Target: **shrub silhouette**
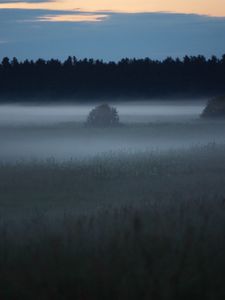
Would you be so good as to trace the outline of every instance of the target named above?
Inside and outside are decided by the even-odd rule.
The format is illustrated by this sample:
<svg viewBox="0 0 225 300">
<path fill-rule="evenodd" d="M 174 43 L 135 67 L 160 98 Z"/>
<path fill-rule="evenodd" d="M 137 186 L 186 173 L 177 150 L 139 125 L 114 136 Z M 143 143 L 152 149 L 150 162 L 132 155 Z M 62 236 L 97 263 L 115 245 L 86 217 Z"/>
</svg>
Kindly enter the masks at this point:
<svg viewBox="0 0 225 300">
<path fill-rule="evenodd" d="M 99 127 L 106 127 L 117 126 L 119 123 L 119 116 L 117 111 L 116 108 L 112 107 L 107 104 L 101 104 L 92 109 L 87 118 L 87 125 Z"/>
<path fill-rule="evenodd" d="M 217 97 L 210 100 L 207 105 L 203 111 L 201 116 L 204 118 L 225 118 L 225 95 L 223 96 Z"/>
</svg>

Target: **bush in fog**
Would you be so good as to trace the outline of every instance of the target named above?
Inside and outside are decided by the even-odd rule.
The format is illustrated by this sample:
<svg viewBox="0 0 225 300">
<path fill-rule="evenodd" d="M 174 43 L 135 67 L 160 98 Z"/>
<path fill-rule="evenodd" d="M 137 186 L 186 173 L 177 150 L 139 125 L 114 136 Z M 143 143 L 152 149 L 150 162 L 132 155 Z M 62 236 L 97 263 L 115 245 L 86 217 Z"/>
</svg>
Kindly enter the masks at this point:
<svg viewBox="0 0 225 300">
<path fill-rule="evenodd" d="M 211 118 L 225 118 L 225 95 L 223 96 L 217 97 L 210 100 L 204 110 L 203 109 L 202 117 Z"/>
<path fill-rule="evenodd" d="M 106 127 L 115 126 L 119 124 L 119 116 L 117 111 L 116 108 L 112 107 L 107 104 L 101 104 L 92 109 L 87 118 L 87 125 L 101 127 Z"/>
</svg>

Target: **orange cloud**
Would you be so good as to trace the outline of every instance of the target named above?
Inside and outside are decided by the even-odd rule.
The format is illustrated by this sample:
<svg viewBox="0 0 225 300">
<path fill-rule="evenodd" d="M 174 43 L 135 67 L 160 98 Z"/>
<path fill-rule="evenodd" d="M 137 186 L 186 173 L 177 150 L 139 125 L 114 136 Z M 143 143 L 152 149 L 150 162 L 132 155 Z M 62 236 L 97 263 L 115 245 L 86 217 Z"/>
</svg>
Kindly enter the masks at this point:
<svg viewBox="0 0 225 300">
<path fill-rule="evenodd" d="M 91 12 L 102 11 L 107 11 L 107 10 L 119 12 L 127 12 L 131 13 L 140 12 L 157 12 L 162 11 L 166 12 L 187 13 L 203 14 L 207 15 L 216 16 L 225 16 L 225 0 L 166 0 L 56 0 L 49 2 L 27 3 L 23 2 L 15 3 L 4 3 L 0 4 L 0 8 L 10 8 L 33 9 L 63 10 L 67 11 L 78 10 Z"/>
<path fill-rule="evenodd" d="M 98 22 L 103 20 L 108 17 L 107 15 L 99 14 L 76 14 L 72 15 L 72 14 L 70 15 L 49 15 L 43 16 L 38 18 L 37 21 L 46 22 Z"/>
</svg>

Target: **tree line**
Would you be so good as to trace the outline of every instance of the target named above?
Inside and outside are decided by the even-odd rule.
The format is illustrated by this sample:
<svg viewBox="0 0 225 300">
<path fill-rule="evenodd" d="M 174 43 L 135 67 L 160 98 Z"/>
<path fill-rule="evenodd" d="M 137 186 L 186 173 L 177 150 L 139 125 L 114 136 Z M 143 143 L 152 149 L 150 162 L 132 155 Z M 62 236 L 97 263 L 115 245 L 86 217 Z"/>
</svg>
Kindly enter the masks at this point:
<svg viewBox="0 0 225 300">
<path fill-rule="evenodd" d="M 96 97 L 125 97 L 129 98 L 144 97 L 149 97 L 190 96 L 212 95 L 225 93 L 225 53 L 220 59 L 215 56 L 206 59 L 204 56 L 186 56 L 182 59 L 169 57 L 161 61 L 148 58 L 140 59 L 131 59 L 125 58 L 117 62 L 105 62 L 101 60 L 87 59 L 87 58 L 79 60 L 75 57 L 69 56 L 64 62 L 57 59 L 43 60 L 45 59 L 18 61 L 17 57 L 11 60 L 5 56 L 0 65 L 0 101 L 13 98 L 21 99 L 33 97 L 39 97 L 39 101 L 48 97 L 56 99 L 69 98 L 76 100 L 81 98 L 86 99 L 96 99 Z"/>
</svg>

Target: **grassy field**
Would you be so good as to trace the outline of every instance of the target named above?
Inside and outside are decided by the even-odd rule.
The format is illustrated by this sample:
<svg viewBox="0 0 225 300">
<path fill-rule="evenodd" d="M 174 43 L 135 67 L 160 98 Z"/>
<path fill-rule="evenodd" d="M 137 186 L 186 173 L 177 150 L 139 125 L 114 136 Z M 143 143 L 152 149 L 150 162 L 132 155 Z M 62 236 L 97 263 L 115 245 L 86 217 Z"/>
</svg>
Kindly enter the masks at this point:
<svg viewBox="0 0 225 300">
<path fill-rule="evenodd" d="M 203 147 L 197 147 L 187 150 L 161 152 L 110 153 L 92 158 L 62 162 L 58 162 L 53 159 L 48 160 L 0 164 L 0 299 L 58 299 L 62 300 L 67 299 L 154 299 L 225 299 L 225 161 L 225 146 L 212 144 Z"/>
</svg>

